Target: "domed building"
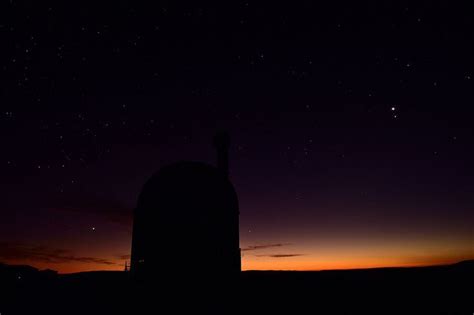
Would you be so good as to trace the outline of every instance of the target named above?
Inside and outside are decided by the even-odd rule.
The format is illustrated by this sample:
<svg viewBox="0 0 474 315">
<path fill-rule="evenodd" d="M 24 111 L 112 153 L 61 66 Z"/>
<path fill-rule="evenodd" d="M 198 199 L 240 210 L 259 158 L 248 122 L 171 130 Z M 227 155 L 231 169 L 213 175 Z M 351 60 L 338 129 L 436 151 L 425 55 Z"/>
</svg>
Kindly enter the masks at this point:
<svg viewBox="0 0 474 315">
<path fill-rule="evenodd" d="M 224 280 L 239 274 L 241 267 L 239 241 L 239 210 L 237 194 L 228 177 L 228 157 L 229 137 L 225 134 L 218 134 L 213 141 L 217 151 L 217 167 L 199 162 L 179 162 L 162 168 L 147 181 L 140 195 L 134 214 L 131 266 L 130 272 L 133 278 L 139 281 L 174 281 L 178 279 L 211 280 Z"/>
</svg>

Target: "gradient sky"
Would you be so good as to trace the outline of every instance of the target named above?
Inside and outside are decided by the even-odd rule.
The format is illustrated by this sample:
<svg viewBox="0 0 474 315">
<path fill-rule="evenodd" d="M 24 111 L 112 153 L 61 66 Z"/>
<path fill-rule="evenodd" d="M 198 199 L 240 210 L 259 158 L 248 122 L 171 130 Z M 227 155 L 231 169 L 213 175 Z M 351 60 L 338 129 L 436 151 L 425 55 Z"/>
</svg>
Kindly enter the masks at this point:
<svg viewBox="0 0 474 315">
<path fill-rule="evenodd" d="M 473 21 L 468 9 L 446 2 L 433 2 L 391 1 L 328 5 L 307 1 L 296 4 L 270 4 L 226 1 L 218 6 L 178 5 L 171 1 L 158 1 L 147 5 L 124 0 L 106 4 L 66 4 L 60 1 L 10 1 L 2 4 L 0 26 L 2 41 L 0 119 L 2 151 L 0 158 L 0 262 L 24 264 L 66 272 L 93 270 L 121 270 L 129 258 L 131 239 L 131 214 L 144 181 L 162 166 L 179 160 L 216 161 L 210 139 L 217 129 L 226 128 L 232 136 L 231 176 L 240 200 L 242 263 L 244 269 L 308 270 L 441 264 L 474 258 L 474 173 L 473 88 Z"/>
</svg>

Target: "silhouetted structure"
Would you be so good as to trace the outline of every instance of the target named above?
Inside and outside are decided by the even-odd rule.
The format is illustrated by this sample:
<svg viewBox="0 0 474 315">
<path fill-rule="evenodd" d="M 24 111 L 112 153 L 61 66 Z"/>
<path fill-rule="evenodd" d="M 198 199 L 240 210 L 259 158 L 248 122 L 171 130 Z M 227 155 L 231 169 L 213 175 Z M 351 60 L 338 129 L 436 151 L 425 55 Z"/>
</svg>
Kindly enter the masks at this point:
<svg viewBox="0 0 474 315">
<path fill-rule="evenodd" d="M 241 270 L 239 240 L 239 218 L 238 199 L 233 186 L 228 178 L 228 161 L 229 135 L 221 133 L 214 138 L 214 144 L 217 151 L 217 167 L 198 162 L 180 162 L 162 168 L 147 181 L 139 197 L 134 217 L 131 264 L 130 269 L 132 277 L 139 282 L 160 283 L 170 283 L 174 285 L 184 279 L 186 284 L 204 281 L 223 282 L 237 276 Z"/>
</svg>

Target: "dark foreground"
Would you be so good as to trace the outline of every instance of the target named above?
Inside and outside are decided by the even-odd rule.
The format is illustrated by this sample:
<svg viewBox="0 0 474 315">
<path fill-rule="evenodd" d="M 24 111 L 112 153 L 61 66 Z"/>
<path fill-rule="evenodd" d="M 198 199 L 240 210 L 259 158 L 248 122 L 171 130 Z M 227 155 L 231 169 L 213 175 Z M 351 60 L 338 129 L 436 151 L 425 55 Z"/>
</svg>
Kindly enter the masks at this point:
<svg viewBox="0 0 474 315">
<path fill-rule="evenodd" d="M 210 288 L 204 283 L 191 290 L 184 283 L 173 288 L 160 286 L 160 282 L 140 288 L 133 285 L 125 272 L 96 272 L 65 275 L 57 275 L 52 272 L 39 272 L 31 268 L 0 265 L 0 315 L 22 314 L 181 314 L 346 314 L 474 314 L 474 262 L 470 261 L 448 266 L 413 268 L 395 268 L 360 270 L 309 272 L 243 272 L 238 283 L 230 287 Z"/>
</svg>

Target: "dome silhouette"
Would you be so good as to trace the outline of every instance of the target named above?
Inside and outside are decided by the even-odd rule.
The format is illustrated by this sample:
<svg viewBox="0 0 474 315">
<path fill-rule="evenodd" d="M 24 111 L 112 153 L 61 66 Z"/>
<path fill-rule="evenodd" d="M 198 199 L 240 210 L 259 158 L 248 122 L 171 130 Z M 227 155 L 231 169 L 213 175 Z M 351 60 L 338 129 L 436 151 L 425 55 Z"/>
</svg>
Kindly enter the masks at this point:
<svg viewBox="0 0 474 315">
<path fill-rule="evenodd" d="M 134 213 L 131 271 L 134 278 L 144 280 L 152 278 L 166 279 L 168 275 L 190 278 L 223 279 L 240 271 L 240 256 L 238 222 L 239 212 L 238 199 L 234 188 L 227 176 L 227 171 L 204 163 L 185 161 L 163 167 L 146 182 L 139 196 L 137 206 Z M 225 158 L 227 154 L 217 154 Z"/>
</svg>

